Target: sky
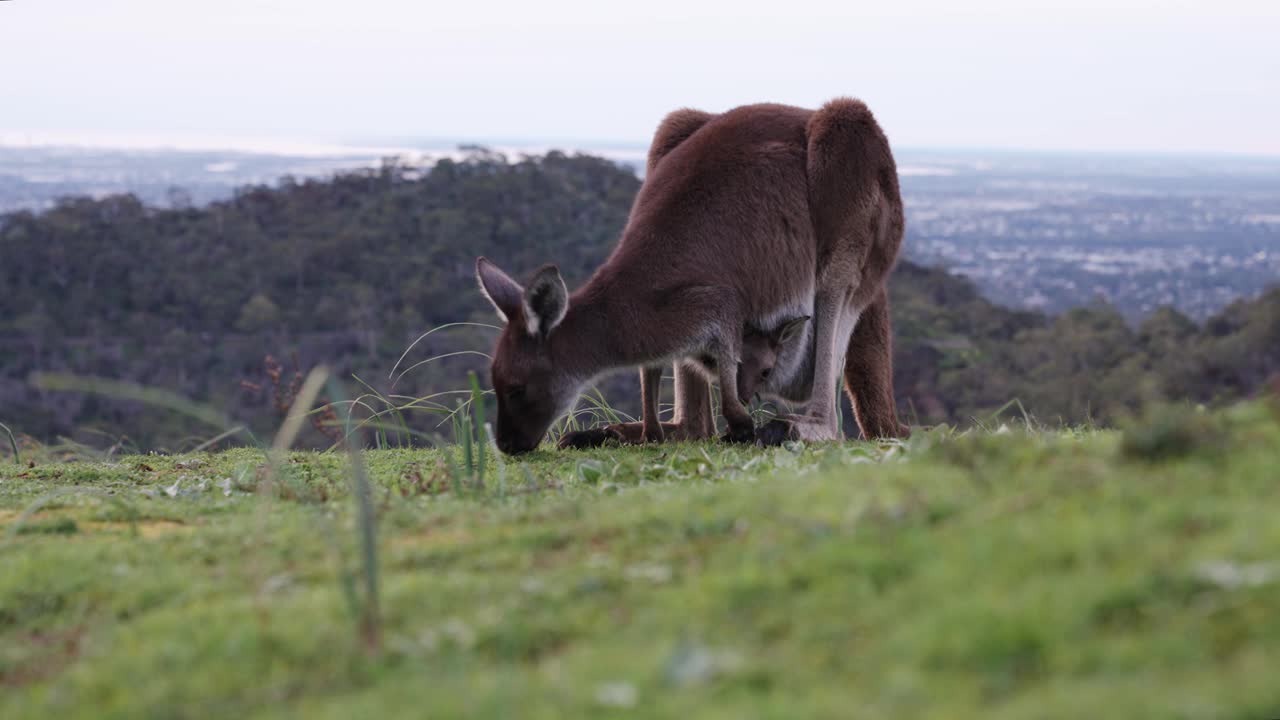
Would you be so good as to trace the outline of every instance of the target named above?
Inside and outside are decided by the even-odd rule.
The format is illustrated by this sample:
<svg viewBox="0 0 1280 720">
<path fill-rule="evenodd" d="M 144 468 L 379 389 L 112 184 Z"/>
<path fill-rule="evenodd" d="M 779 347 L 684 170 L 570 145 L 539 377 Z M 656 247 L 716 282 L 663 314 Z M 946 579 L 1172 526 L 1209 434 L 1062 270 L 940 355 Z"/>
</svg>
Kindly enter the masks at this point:
<svg viewBox="0 0 1280 720">
<path fill-rule="evenodd" d="M 555 0 L 495 1 L 284 0 L 0 0 L 0 138 L 113 137 L 152 140 L 187 137 L 335 141 L 389 146 L 423 139 L 645 144 L 665 112 L 684 106 L 716 111 L 766 100 L 813 107 L 832 97 L 849 94 L 867 101 L 896 147 L 1280 154 L 1280 3 L 1275 0 L 1068 0 L 883 0 L 877 3 L 780 0 L 764 3 L 681 0 L 627 2 Z"/>
</svg>

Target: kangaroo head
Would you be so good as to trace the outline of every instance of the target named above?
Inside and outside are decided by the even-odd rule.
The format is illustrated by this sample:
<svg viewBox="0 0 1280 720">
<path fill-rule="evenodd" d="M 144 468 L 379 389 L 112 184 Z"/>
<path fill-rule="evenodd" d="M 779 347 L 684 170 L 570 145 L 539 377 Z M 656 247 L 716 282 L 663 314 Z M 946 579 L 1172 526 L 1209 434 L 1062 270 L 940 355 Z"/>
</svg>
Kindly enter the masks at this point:
<svg viewBox="0 0 1280 720">
<path fill-rule="evenodd" d="M 553 265 L 545 265 L 535 273 L 525 288 L 484 257 L 477 259 L 476 271 L 481 289 L 506 324 L 498 340 L 491 364 L 492 384 L 497 400 L 498 413 L 495 442 L 502 451 L 511 455 L 535 449 L 555 419 L 574 402 L 581 384 L 564 368 L 553 360 L 551 338 L 568 310 L 569 294 L 558 269 Z"/>
<path fill-rule="evenodd" d="M 749 403 L 759 386 L 768 380 L 777 362 L 779 354 L 783 345 L 800 334 L 810 316 L 802 316 L 784 322 L 772 331 L 762 331 L 748 327 L 744 334 L 737 381 L 739 399 L 744 403 Z"/>
</svg>

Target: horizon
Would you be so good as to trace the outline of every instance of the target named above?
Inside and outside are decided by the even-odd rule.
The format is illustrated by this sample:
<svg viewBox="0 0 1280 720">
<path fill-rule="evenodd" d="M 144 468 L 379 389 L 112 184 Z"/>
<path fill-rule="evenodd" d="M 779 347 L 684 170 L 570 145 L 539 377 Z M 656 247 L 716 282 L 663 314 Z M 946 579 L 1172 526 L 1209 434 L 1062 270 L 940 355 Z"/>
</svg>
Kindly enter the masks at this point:
<svg viewBox="0 0 1280 720">
<path fill-rule="evenodd" d="M 978 0 L 961 8 L 940 0 L 903 0 L 890 6 L 798 2 L 785 12 L 717 0 L 701 3 L 659 0 L 642 7 L 599 7 L 583 0 L 552 0 L 534 7 L 501 1 L 442 8 L 374 0 L 354 11 L 336 0 L 269 0 L 257 4 L 176 4 L 162 0 L 15 2 L 0 3 L 0 63 L 11 70 L 0 83 L 7 105 L 0 133 L 105 133 L 320 139 L 340 145 L 410 138 L 474 138 L 476 143 L 528 137 L 533 143 L 643 144 L 666 112 L 686 105 L 716 112 L 750 102 L 771 101 L 814 107 L 840 94 L 860 97 L 870 105 L 896 147 L 1084 153 L 1280 156 L 1280 96 L 1270 90 L 1280 72 L 1280 4 L 1258 0 L 1136 0 L 1056 2 L 1030 7 L 1016 0 Z"/>
<path fill-rule="evenodd" d="M 588 154 L 625 153 L 642 161 L 648 146 L 648 139 L 594 139 L 563 137 L 471 136 L 452 137 L 428 135 L 414 137 L 405 135 L 337 137 L 310 136 L 301 134 L 262 135 L 225 133 L 118 132 L 94 130 L 33 130 L 0 128 L 0 149 L 34 149 L 121 152 L 225 153 L 287 157 L 366 157 L 372 155 L 425 155 L 454 151 L 464 146 L 474 145 L 497 151 L 545 153 L 550 151 L 577 152 Z M 1280 163 L 1280 151 L 1194 150 L 1190 149 L 1062 148 L 1043 146 L 923 145 L 894 144 L 894 151 L 910 154 L 935 153 L 954 155 L 1014 155 L 1060 157 L 1140 158 L 1249 160 Z"/>
</svg>

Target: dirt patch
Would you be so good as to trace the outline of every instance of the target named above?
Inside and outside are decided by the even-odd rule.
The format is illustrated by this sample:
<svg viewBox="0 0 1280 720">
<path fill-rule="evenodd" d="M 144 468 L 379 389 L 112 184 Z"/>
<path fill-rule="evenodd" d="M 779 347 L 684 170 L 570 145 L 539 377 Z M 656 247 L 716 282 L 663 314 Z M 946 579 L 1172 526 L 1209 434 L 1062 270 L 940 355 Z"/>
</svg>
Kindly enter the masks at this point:
<svg viewBox="0 0 1280 720">
<path fill-rule="evenodd" d="M 0 671 L 0 687 L 20 687 L 45 680 L 56 675 L 79 657 L 85 632 L 81 626 L 66 630 L 20 635 L 17 641 L 34 650 L 33 656 L 13 667 Z"/>
<path fill-rule="evenodd" d="M 16 522 L 23 515 L 22 511 L 14 510 L 0 510 L 0 528 L 4 528 L 11 523 Z M 57 512 L 47 511 L 39 511 L 30 515 L 25 518 L 25 522 L 32 522 L 47 521 L 60 516 Z"/>
<path fill-rule="evenodd" d="M 193 526 L 169 520 L 150 519 L 137 521 L 136 526 L 140 536 L 146 538 L 155 538 L 183 532 L 190 532 L 194 530 Z M 78 523 L 83 532 L 129 532 L 131 528 L 131 523 L 124 521 L 114 521 L 106 522 L 87 521 Z"/>
<path fill-rule="evenodd" d="M 39 511 L 27 517 L 23 522 L 30 523 L 46 522 L 61 517 L 72 517 L 75 521 L 78 531 L 75 535 L 82 535 L 109 532 L 113 533 L 120 532 L 129 533 L 134 524 L 127 521 L 101 521 L 83 520 L 52 511 Z M 145 538 L 155 538 L 183 532 L 190 532 L 194 530 L 194 526 L 170 520 L 160 519 L 139 519 L 136 523 L 138 534 Z M 0 533 L 6 532 L 10 524 L 17 521 L 23 515 L 20 511 L 0 510 Z"/>
<path fill-rule="evenodd" d="M 459 528 L 436 528 L 425 531 L 395 536 L 390 541 L 391 547 L 399 549 L 418 549 L 444 547 L 454 547 L 467 544 L 471 539 L 471 534 Z"/>
</svg>

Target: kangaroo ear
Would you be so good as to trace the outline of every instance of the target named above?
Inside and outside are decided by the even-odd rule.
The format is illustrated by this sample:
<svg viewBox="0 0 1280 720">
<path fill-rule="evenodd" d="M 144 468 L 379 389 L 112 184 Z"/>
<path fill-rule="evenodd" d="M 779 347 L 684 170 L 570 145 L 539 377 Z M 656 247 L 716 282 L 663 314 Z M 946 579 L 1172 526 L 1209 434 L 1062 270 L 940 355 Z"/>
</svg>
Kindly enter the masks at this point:
<svg viewBox="0 0 1280 720">
<path fill-rule="evenodd" d="M 797 337 L 799 337 L 811 316 L 801 316 L 784 323 L 776 332 L 776 340 L 779 344 L 787 342 Z"/>
<path fill-rule="evenodd" d="M 524 292 L 520 285 L 495 265 L 484 257 L 478 257 L 476 264 L 476 275 L 482 292 L 493 305 L 503 322 L 510 322 L 510 319 L 519 315 L 522 305 Z"/>
<path fill-rule="evenodd" d="M 524 293 L 524 314 L 529 334 L 536 337 L 545 337 L 562 321 L 568 309 L 569 293 L 556 265 L 545 265 L 536 272 Z"/>
</svg>

